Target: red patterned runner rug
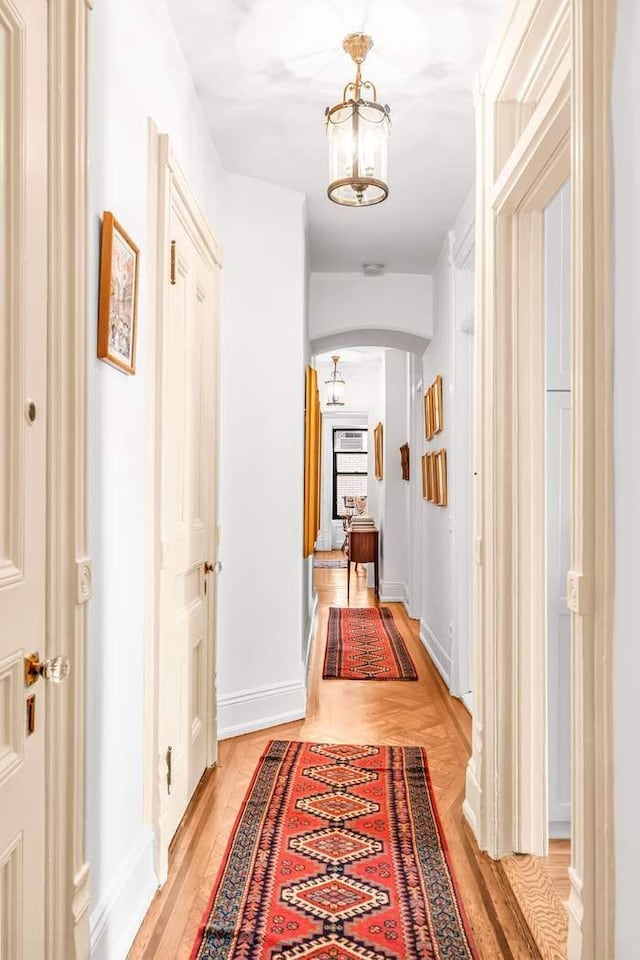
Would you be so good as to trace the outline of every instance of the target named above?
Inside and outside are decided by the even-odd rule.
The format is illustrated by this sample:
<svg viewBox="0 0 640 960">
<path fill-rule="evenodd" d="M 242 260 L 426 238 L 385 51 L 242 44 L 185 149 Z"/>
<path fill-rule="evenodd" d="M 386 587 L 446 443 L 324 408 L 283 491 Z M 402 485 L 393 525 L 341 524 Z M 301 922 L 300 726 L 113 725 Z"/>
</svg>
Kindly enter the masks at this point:
<svg viewBox="0 0 640 960">
<path fill-rule="evenodd" d="M 417 680 L 417 673 L 404 641 L 397 628 L 390 608 L 339 608 L 331 607 L 329 613 L 328 633 L 323 673 L 323 678 L 328 679 L 336 678 L 354 680 Z"/>
<path fill-rule="evenodd" d="M 478 957 L 453 875 L 441 825 L 435 806 L 425 753 L 418 747 L 342 746 L 276 741 L 267 745 L 241 810 L 190 960 L 466 960 Z"/>
</svg>

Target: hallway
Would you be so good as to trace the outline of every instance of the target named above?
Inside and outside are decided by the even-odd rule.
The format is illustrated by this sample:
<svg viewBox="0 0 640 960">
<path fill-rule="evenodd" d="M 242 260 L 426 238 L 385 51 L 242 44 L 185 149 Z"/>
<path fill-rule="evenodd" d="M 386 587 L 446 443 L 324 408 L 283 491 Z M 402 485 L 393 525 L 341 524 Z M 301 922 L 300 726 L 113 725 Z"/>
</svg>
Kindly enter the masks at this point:
<svg viewBox="0 0 640 960">
<path fill-rule="evenodd" d="M 315 582 L 319 598 L 315 634 L 310 661 L 307 719 L 221 742 L 219 765 L 204 776 L 172 845 L 169 879 L 154 901 L 129 954 L 129 960 L 188 960 L 196 934 L 241 803 L 266 743 L 272 739 L 425 746 L 428 754 L 438 805 L 462 896 L 481 957 L 518 960 L 540 956 L 522 914 L 511 893 L 503 864 L 479 853 L 462 813 L 465 767 L 470 752 L 471 718 L 460 701 L 451 697 L 418 638 L 417 623 L 409 619 L 402 604 L 389 604 L 419 672 L 418 683 L 321 680 L 329 606 L 346 606 L 346 571 L 342 569 L 315 569 Z M 373 590 L 366 587 L 363 574 L 351 575 L 351 607 L 375 605 Z M 319 555 L 324 558 L 343 556 L 339 551 Z"/>
</svg>

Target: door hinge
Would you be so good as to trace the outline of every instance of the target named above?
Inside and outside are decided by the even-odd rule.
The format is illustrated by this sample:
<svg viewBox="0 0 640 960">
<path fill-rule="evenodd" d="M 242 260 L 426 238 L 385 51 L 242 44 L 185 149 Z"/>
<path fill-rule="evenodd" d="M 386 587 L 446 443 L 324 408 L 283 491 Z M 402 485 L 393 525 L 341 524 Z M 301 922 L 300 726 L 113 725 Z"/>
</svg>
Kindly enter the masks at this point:
<svg viewBox="0 0 640 960">
<path fill-rule="evenodd" d="M 176 283 L 176 241 L 172 240 L 170 244 L 170 283 L 175 286 Z"/>
<path fill-rule="evenodd" d="M 168 746 L 166 754 L 166 761 L 167 771 L 166 775 L 167 785 L 167 791 L 169 795 L 171 793 L 172 775 L 172 747 Z"/>
</svg>

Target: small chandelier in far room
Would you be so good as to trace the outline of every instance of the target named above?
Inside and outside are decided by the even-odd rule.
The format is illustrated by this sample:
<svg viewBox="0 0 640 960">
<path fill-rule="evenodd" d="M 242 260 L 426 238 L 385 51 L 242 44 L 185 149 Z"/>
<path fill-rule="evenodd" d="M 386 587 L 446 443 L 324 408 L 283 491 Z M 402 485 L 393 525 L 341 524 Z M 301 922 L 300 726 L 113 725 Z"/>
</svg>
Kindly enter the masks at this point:
<svg viewBox="0 0 640 960">
<path fill-rule="evenodd" d="M 377 102 L 376 87 L 369 81 L 362 81 L 361 66 L 373 44 L 371 37 L 361 33 L 353 33 L 344 38 L 343 48 L 352 58 L 356 65 L 356 79 L 344 88 L 343 101 L 327 109 L 325 113 L 330 152 L 330 183 L 327 196 L 337 204 L 351 206 L 368 206 L 382 202 L 388 196 L 389 190 L 387 183 L 388 147 L 390 128 L 390 108 Z M 363 93 L 371 98 L 363 100 Z"/>
<path fill-rule="evenodd" d="M 327 390 L 326 406 L 341 406 L 345 404 L 345 380 L 337 369 L 337 365 L 340 358 L 337 355 L 332 357 L 334 368 L 329 378 L 325 383 Z"/>
</svg>

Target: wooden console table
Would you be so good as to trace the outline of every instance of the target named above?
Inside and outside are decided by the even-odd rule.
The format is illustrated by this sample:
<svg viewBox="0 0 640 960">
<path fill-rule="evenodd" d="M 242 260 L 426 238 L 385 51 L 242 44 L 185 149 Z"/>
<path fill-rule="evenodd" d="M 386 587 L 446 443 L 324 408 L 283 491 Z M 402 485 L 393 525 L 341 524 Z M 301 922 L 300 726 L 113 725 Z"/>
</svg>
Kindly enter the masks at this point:
<svg viewBox="0 0 640 960">
<path fill-rule="evenodd" d="M 375 577 L 375 597 L 379 600 L 379 572 L 378 568 L 379 554 L 379 537 L 378 530 L 351 530 L 347 533 L 347 598 L 349 602 L 351 563 L 374 563 Z"/>
</svg>

